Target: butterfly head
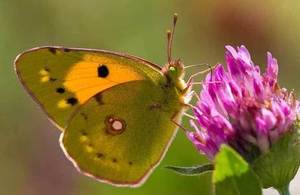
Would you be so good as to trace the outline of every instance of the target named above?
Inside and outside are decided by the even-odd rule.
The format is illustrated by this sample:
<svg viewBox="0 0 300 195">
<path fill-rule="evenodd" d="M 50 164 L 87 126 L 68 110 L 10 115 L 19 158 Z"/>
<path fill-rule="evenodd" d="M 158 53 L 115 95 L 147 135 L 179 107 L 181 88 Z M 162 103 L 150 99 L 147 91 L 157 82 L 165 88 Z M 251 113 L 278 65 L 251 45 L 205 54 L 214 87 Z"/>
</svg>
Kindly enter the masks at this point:
<svg viewBox="0 0 300 195">
<path fill-rule="evenodd" d="M 171 62 L 172 63 L 167 63 L 162 69 L 163 74 L 166 76 L 167 80 L 171 86 L 176 86 L 176 88 L 184 93 L 185 89 L 187 89 L 187 86 L 184 80 L 183 79 L 185 71 L 184 70 L 184 65 L 181 61 L 180 59 L 176 60 Z"/>
<path fill-rule="evenodd" d="M 170 62 L 169 62 L 164 66 L 162 70 L 165 75 L 170 79 L 173 80 L 177 80 L 183 77 L 184 75 L 184 64 L 180 61 L 182 60 L 178 59 L 177 60 Z"/>
</svg>

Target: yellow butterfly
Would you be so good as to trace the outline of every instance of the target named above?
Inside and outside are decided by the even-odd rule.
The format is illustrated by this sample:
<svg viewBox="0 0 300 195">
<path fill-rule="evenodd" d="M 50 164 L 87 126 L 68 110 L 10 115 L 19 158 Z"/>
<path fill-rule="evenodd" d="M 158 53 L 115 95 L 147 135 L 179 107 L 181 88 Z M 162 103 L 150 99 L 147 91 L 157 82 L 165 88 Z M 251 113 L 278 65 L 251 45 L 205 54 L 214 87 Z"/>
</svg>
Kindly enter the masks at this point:
<svg viewBox="0 0 300 195">
<path fill-rule="evenodd" d="M 19 55 L 15 61 L 15 69 L 20 80 L 30 95 L 43 109 L 52 121 L 62 132 L 60 141 L 63 151 L 79 171 L 100 181 L 119 186 L 128 186 L 132 187 L 141 185 L 159 163 L 165 154 L 176 133 L 177 128 L 187 104 L 191 85 L 187 85 L 182 78 L 184 74 L 184 66 L 180 60 L 172 60 L 171 52 L 174 29 L 178 15 L 174 15 L 173 30 L 168 32 L 168 62 L 163 68 L 143 59 L 129 55 L 101 50 L 55 47 L 40 47 L 31 49 Z"/>
</svg>

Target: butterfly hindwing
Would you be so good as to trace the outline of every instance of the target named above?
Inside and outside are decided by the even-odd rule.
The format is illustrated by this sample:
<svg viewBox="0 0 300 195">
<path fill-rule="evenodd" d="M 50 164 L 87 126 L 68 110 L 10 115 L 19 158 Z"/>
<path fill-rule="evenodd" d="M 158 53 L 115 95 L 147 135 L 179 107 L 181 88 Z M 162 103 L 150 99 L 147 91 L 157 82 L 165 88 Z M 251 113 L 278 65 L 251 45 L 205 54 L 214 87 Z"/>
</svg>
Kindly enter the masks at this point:
<svg viewBox="0 0 300 195">
<path fill-rule="evenodd" d="M 137 80 L 150 80 L 154 82 L 158 80 L 162 76 L 158 68 L 151 64 L 135 57 L 128 56 L 100 50 L 77 49 L 73 49 L 58 47 L 42 47 L 29 50 L 18 56 L 15 62 L 16 70 L 19 78 L 27 90 L 46 112 L 51 119 L 63 130 L 66 126 L 67 122 L 72 114 L 78 107 L 86 102 L 90 98 L 96 94 L 104 90 L 119 84 Z"/>
<path fill-rule="evenodd" d="M 98 94 L 86 102 L 77 112 L 62 135 L 61 142 L 65 152 L 70 158 L 77 168 L 88 175 L 96 178 L 102 181 L 118 185 L 133 186 L 139 185 L 146 178 L 153 168 L 157 165 L 164 154 L 176 131 L 176 127 L 171 120 L 175 115 L 179 116 L 181 109 L 178 99 L 178 95 L 174 89 L 165 89 L 162 87 L 154 84 L 148 80 L 143 81 L 134 81 L 115 86 Z"/>
</svg>

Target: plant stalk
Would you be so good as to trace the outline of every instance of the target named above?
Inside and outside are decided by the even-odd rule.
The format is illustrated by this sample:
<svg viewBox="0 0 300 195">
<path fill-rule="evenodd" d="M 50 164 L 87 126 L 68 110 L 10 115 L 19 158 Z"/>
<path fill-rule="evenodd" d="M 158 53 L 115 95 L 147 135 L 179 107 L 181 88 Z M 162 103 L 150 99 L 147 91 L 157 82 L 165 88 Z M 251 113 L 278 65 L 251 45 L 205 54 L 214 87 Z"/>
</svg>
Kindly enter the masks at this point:
<svg viewBox="0 0 300 195">
<path fill-rule="evenodd" d="M 279 193 L 281 195 L 290 195 L 289 186 L 289 184 L 286 185 L 279 188 L 276 188 L 276 189 Z"/>
</svg>

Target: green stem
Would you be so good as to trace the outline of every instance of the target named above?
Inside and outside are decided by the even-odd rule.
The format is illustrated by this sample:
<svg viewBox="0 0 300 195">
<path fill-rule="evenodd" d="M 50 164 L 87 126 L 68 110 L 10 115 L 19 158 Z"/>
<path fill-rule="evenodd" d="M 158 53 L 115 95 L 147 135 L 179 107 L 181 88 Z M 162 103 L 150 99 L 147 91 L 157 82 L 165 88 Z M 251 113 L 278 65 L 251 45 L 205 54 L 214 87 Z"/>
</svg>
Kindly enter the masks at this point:
<svg viewBox="0 0 300 195">
<path fill-rule="evenodd" d="M 289 184 L 286 185 L 279 188 L 276 188 L 280 195 L 290 195 L 289 188 Z"/>
</svg>

